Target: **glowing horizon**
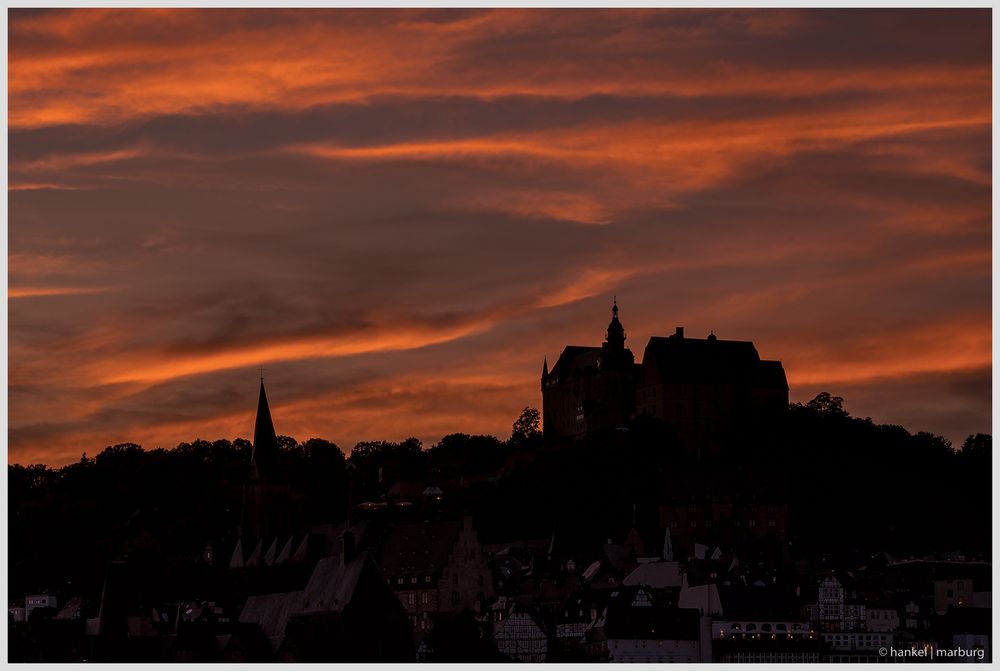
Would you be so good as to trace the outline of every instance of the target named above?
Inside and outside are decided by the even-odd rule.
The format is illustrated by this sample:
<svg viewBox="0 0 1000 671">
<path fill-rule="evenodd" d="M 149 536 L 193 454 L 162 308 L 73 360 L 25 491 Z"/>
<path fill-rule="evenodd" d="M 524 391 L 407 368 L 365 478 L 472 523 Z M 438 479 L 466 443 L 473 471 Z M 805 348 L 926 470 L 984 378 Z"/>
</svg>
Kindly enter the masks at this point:
<svg viewBox="0 0 1000 671">
<path fill-rule="evenodd" d="M 331 439 L 347 452 L 358 440 L 421 438 L 427 445 L 452 432 L 507 434 L 521 407 L 540 404 L 538 377 L 544 356 L 552 364 L 566 344 L 600 344 L 615 293 L 636 359 L 650 336 L 670 334 L 680 324 L 692 335 L 754 341 L 762 357 L 783 361 L 794 402 L 824 390 L 843 397 L 851 414 L 943 435 L 954 442 L 991 427 L 991 46 L 989 10 L 44 10 L 9 11 L 9 462 L 63 464 L 121 441 L 169 448 L 183 441 L 251 436 L 259 365 L 265 367 L 275 426 L 281 434 Z"/>
</svg>

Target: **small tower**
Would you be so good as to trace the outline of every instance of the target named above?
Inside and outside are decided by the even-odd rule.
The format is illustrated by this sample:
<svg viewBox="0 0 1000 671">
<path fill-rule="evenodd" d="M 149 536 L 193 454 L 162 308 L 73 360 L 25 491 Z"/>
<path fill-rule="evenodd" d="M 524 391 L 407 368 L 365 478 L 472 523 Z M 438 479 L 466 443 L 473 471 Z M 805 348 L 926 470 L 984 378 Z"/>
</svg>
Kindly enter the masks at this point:
<svg viewBox="0 0 1000 671">
<path fill-rule="evenodd" d="M 606 350 L 619 352 L 624 350 L 626 337 L 624 329 L 618 317 L 619 308 L 615 296 L 612 309 L 612 319 L 608 326 L 604 346 Z"/>
</svg>

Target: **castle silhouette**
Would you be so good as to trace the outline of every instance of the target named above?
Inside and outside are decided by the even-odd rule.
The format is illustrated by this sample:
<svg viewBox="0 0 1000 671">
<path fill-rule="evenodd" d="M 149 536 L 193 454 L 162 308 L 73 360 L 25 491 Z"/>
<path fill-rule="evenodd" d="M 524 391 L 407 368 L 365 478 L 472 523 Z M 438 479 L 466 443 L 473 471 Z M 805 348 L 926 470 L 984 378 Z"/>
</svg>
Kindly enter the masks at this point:
<svg viewBox="0 0 1000 671">
<path fill-rule="evenodd" d="M 718 458 L 730 447 L 745 442 L 772 443 L 788 404 L 788 386 L 782 362 L 761 359 L 752 341 L 720 340 L 713 332 L 703 339 L 686 337 L 682 326 L 670 337 L 650 337 L 641 362 L 636 364 L 634 354 L 625 345 L 626 336 L 615 299 L 604 343 L 600 346 L 566 346 L 550 371 L 545 360 L 541 377 L 543 433 L 548 441 L 578 439 L 624 428 L 639 417 L 663 421 L 685 450 L 702 458 Z"/>
</svg>

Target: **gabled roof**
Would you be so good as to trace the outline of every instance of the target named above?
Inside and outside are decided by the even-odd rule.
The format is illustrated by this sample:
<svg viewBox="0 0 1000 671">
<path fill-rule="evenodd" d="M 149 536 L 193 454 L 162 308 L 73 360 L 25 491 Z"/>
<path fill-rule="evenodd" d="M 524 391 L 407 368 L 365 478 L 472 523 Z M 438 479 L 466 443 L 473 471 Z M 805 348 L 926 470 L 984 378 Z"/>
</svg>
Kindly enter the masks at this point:
<svg viewBox="0 0 1000 671">
<path fill-rule="evenodd" d="M 603 349 L 599 346 L 577 346 L 569 345 L 564 348 L 557 361 L 550 371 L 550 377 L 554 376 L 558 379 L 562 379 L 571 375 L 578 365 L 577 359 L 582 355 L 589 354 L 594 356 Z"/>
<path fill-rule="evenodd" d="M 302 601 L 303 592 L 297 592 L 278 593 L 250 596 L 239 616 L 239 623 L 254 623 L 258 625 L 263 633 L 271 642 L 273 650 L 278 647 L 285 634 L 285 626 L 290 615 Z"/>
<path fill-rule="evenodd" d="M 680 587 L 682 583 L 679 561 L 659 561 L 655 562 L 640 563 L 623 581 L 623 585 L 630 586 L 647 586 L 657 590 L 670 587 Z"/>
<path fill-rule="evenodd" d="M 319 561 L 302 593 L 302 606 L 292 615 L 309 614 L 332 613 L 342 612 L 351 601 L 364 571 L 369 567 L 371 560 L 367 552 L 362 552 L 354 560 L 344 563 L 340 557 L 328 557 Z"/>
<path fill-rule="evenodd" d="M 312 573 L 306 586 L 302 591 L 266 594 L 249 597 L 239 617 L 241 623 L 258 625 L 275 650 L 280 646 L 284 638 L 287 623 L 292 618 L 304 615 L 320 615 L 343 612 L 354 596 L 362 577 L 366 571 L 377 570 L 367 552 L 361 552 L 350 561 L 342 563 L 339 557 L 328 557 L 321 560 Z"/>
<path fill-rule="evenodd" d="M 546 629 L 540 621 L 529 612 L 515 610 L 506 618 L 494 626 L 492 638 L 496 639 L 513 638 L 517 639 L 534 638 L 543 638 L 547 636 Z"/>
<path fill-rule="evenodd" d="M 655 365 L 665 382 L 720 384 L 754 384 L 761 361 L 753 342 L 741 341 L 702 339 L 673 336 L 669 337 L 651 337 L 646 347 L 643 359 L 643 367 Z M 772 366 L 767 366 L 768 374 L 772 379 L 775 374 Z"/>
</svg>

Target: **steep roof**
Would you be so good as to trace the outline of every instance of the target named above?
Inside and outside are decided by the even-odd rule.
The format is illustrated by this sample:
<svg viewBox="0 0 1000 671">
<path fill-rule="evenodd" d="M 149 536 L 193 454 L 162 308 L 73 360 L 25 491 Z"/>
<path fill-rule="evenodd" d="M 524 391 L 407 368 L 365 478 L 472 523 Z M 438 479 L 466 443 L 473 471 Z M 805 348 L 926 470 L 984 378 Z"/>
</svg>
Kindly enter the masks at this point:
<svg viewBox="0 0 1000 671">
<path fill-rule="evenodd" d="M 292 615 L 342 612 L 352 599 L 361 577 L 371 560 L 367 552 L 363 552 L 352 561 L 344 563 L 339 556 L 324 558 L 318 563 L 302 593 L 303 597 L 301 607 Z"/>
<path fill-rule="evenodd" d="M 258 406 L 255 423 L 253 447 L 251 462 L 256 472 L 257 476 L 265 480 L 272 480 L 278 476 L 278 448 L 276 435 L 270 412 L 262 377 L 260 386 Z"/>
<path fill-rule="evenodd" d="M 550 376 L 555 376 L 558 380 L 571 375 L 578 364 L 577 359 L 582 355 L 600 352 L 602 348 L 598 346 L 578 346 L 568 345 L 563 350 L 554 366 L 551 369 Z"/>
<path fill-rule="evenodd" d="M 342 563 L 339 557 L 328 557 L 319 561 L 303 591 L 266 594 L 249 597 L 239 617 L 240 623 L 256 623 L 271 643 L 273 649 L 277 649 L 283 640 L 288 621 L 296 616 L 341 613 L 352 600 L 365 571 L 377 570 L 368 552 L 362 552 L 349 561 Z"/>
<path fill-rule="evenodd" d="M 675 336 L 668 337 L 651 337 L 646 347 L 643 359 L 643 366 L 655 365 L 665 382 L 712 384 L 739 384 L 751 386 L 778 387 L 788 388 L 781 362 L 775 361 L 762 361 L 753 343 L 748 341 L 723 340 L 715 338 L 701 339 Z"/>
<path fill-rule="evenodd" d="M 622 581 L 624 586 L 646 586 L 656 589 L 681 586 L 682 580 L 679 562 L 674 561 L 642 562 Z"/>
<path fill-rule="evenodd" d="M 297 592 L 276 593 L 250 596 L 239 616 L 239 623 L 256 623 L 270 642 L 273 649 L 278 649 L 284 637 L 286 624 L 289 617 L 302 601 L 303 592 Z"/>
</svg>

